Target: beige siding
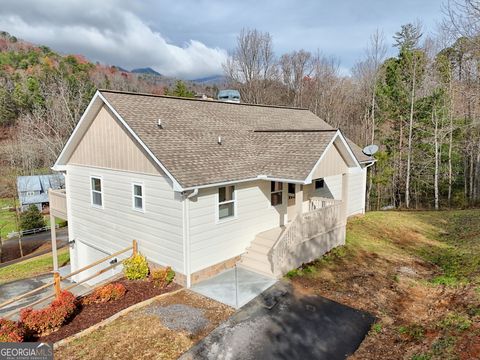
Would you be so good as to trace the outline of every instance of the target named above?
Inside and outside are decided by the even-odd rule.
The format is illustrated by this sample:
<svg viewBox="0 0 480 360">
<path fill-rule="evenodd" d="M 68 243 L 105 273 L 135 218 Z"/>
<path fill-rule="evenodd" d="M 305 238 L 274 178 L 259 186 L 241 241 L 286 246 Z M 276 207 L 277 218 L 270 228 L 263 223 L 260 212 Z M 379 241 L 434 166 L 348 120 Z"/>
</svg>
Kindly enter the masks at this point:
<svg viewBox="0 0 480 360">
<path fill-rule="evenodd" d="M 111 169 L 115 169 L 148 174 L 156 174 L 160 173 L 149 159 L 135 143 L 122 126 L 113 116 L 104 105 L 100 110 L 67 163 L 67 164 L 82 165 Z"/>
<path fill-rule="evenodd" d="M 341 155 L 336 145 L 334 143 L 327 151 L 318 165 L 313 174 L 313 179 L 326 177 L 344 173 L 347 171 L 348 167 L 345 161 Z"/>
<path fill-rule="evenodd" d="M 236 185 L 237 210 L 236 218 L 218 222 L 216 218 L 217 196 L 218 188 L 201 189 L 196 200 L 190 203 L 189 219 L 190 227 L 190 249 L 191 271 L 194 272 L 244 253 L 246 249 L 254 239 L 256 234 L 280 225 L 281 210 L 270 206 L 270 181 L 256 181 Z"/>
<path fill-rule="evenodd" d="M 349 216 L 355 214 L 364 213 L 365 211 L 366 182 L 366 169 L 355 168 L 350 170 L 349 177 L 349 189 L 348 195 L 349 201 L 347 209 L 347 213 Z"/>
<path fill-rule="evenodd" d="M 111 253 L 131 245 L 133 238 L 138 241 L 139 249 L 150 261 L 163 265 L 171 265 L 177 272 L 184 273 L 183 260 L 183 238 L 182 203 L 173 190 L 168 180 L 163 176 L 136 174 L 120 171 L 67 165 L 68 183 L 69 220 L 76 243 L 80 241 L 74 262 L 76 268 L 84 266 L 101 257 L 95 247 L 106 252 Z M 90 176 L 98 176 L 102 178 L 103 201 L 104 209 L 95 208 L 91 206 Z M 132 183 L 141 183 L 144 187 L 145 212 L 140 212 L 133 209 L 132 204 Z"/>
</svg>

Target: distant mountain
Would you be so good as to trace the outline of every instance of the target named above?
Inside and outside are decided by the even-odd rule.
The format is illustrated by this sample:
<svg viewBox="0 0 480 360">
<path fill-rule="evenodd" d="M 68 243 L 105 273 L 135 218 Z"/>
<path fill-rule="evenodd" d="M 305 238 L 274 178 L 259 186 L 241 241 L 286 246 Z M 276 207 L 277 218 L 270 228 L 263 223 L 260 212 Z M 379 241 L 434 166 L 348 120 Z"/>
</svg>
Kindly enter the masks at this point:
<svg viewBox="0 0 480 360">
<path fill-rule="evenodd" d="M 212 76 L 204 77 L 191 80 L 191 81 L 199 84 L 208 85 L 215 85 L 224 84 L 227 80 L 227 78 L 223 75 L 214 75 Z"/>
<path fill-rule="evenodd" d="M 120 71 L 125 72 L 130 72 L 130 71 L 126 69 L 119 66 L 114 65 L 111 67 L 115 68 Z"/>
<path fill-rule="evenodd" d="M 158 76 L 162 76 L 162 75 L 153 69 L 149 67 L 145 67 L 147 68 L 139 68 L 133 69 L 129 72 L 135 73 L 151 75 Z"/>
</svg>

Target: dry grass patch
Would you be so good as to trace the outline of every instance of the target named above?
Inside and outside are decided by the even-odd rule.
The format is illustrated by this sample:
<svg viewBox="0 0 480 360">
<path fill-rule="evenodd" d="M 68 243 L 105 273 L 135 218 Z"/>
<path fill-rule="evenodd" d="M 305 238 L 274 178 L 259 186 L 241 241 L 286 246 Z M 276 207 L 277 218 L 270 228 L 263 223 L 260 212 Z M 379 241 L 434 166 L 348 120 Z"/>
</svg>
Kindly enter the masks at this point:
<svg viewBox="0 0 480 360">
<path fill-rule="evenodd" d="M 162 359 L 176 359 L 230 316 L 234 310 L 227 306 L 186 290 L 174 294 L 168 295 L 141 309 L 136 310 L 120 318 L 100 329 L 90 334 L 80 338 L 58 349 L 55 353 L 55 358 L 66 359 Z M 168 323 L 163 322 L 161 316 L 152 315 L 156 309 L 180 304 L 201 310 L 204 317 L 208 320 L 208 324 L 199 331 L 193 334 L 184 330 L 173 330 L 168 328 Z"/>
</svg>

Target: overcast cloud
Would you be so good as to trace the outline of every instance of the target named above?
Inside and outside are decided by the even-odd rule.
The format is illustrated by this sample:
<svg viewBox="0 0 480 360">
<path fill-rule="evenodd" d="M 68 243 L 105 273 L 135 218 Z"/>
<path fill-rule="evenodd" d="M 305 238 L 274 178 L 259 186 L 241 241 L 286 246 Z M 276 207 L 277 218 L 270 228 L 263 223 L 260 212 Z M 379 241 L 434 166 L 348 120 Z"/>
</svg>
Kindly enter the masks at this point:
<svg viewBox="0 0 480 360">
<path fill-rule="evenodd" d="M 441 19 L 441 0 L 401 0 L 297 1 L 274 0 L 269 1 L 245 0 L 235 2 L 187 0 L 168 1 L 160 0 L 129 1 L 124 0 L 2 0 L 0 11 L 0 29 L 31 42 L 47 45 L 64 53 L 83 54 L 92 60 L 127 68 L 150 67 L 165 75 L 192 78 L 222 73 L 222 64 L 227 56 L 227 52 L 234 47 L 235 38 L 243 26 L 271 32 L 277 54 L 302 48 L 337 57 L 345 73 L 361 57 L 369 36 L 376 28 L 383 29 L 388 42 L 402 24 L 420 19 L 427 31 L 434 31 L 436 22 Z"/>
</svg>

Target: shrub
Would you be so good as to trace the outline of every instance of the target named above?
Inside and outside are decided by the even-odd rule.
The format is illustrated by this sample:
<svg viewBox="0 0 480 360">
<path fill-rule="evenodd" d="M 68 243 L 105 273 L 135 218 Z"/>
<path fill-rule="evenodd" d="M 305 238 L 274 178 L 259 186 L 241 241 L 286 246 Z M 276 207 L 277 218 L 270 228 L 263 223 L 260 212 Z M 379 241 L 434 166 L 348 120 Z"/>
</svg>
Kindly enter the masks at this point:
<svg viewBox="0 0 480 360">
<path fill-rule="evenodd" d="M 44 217 L 43 216 L 36 206 L 32 204 L 25 211 L 20 214 L 20 226 L 22 230 L 27 230 L 44 227 L 45 225 Z"/>
<path fill-rule="evenodd" d="M 28 330 L 40 336 L 48 334 L 58 329 L 76 310 L 76 297 L 70 292 L 66 291 L 62 291 L 60 295 L 47 307 L 42 309 L 36 310 L 29 308 L 22 310 L 20 314 L 20 320 Z"/>
<path fill-rule="evenodd" d="M 111 283 L 104 286 L 98 288 L 94 290 L 94 292 L 87 296 L 82 299 L 82 304 L 87 305 L 92 304 L 103 303 L 120 299 L 124 296 L 126 292 L 126 288 L 123 284 L 119 283 Z"/>
<path fill-rule="evenodd" d="M 25 334 L 25 330 L 21 324 L 17 322 L 5 319 L 0 319 L 0 342 L 23 342 Z"/>
<path fill-rule="evenodd" d="M 175 272 L 171 267 L 167 267 L 163 269 L 156 269 L 152 271 L 151 277 L 155 287 L 158 287 L 163 288 L 170 284 L 173 280 L 175 276 Z"/>
<path fill-rule="evenodd" d="M 141 254 L 137 254 L 124 261 L 123 265 L 123 269 L 125 277 L 130 280 L 137 280 L 144 279 L 148 276 L 149 270 L 147 261 L 145 257 Z"/>
</svg>

